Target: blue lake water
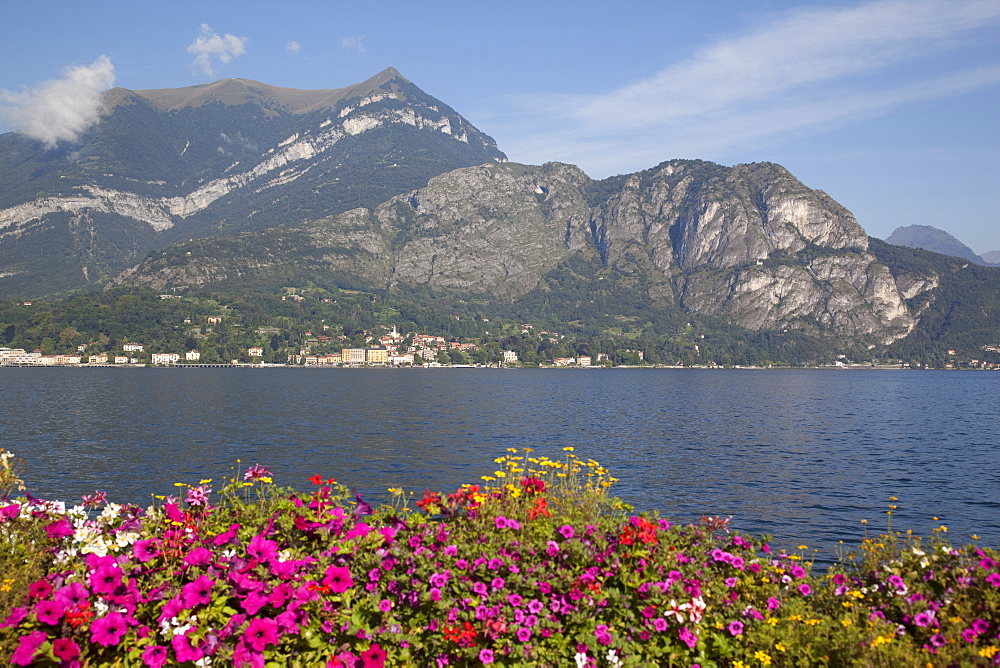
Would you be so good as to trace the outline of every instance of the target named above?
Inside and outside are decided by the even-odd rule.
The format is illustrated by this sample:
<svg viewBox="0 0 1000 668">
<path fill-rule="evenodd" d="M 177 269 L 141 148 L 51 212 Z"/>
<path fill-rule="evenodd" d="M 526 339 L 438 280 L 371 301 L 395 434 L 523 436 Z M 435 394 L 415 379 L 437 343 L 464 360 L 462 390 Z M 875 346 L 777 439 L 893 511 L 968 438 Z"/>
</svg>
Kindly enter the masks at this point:
<svg viewBox="0 0 1000 668">
<path fill-rule="evenodd" d="M 856 546 L 866 518 L 869 529 L 884 529 L 889 496 L 899 497 L 892 525 L 925 535 L 943 522 L 954 542 L 967 543 L 974 532 L 988 546 L 1000 545 L 1000 372 L 795 370 L 520 370 L 456 369 L 376 370 L 344 369 L 54 369 L 0 368 L 0 444 L 27 461 L 29 489 L 39 497 L 70 500 L 103 488 L 112 500 L 146 503 L 152 494 L 172 493 L 174 482 L 224 477 L 236 461 L 269 465 L 279 484 L 306 487 L 311 475 L 332 476 L 377 501 L 389 486 L 447 491 L 496 469 L 492 461 L 509 447 L 530 447 L 555 459 L 570 445 L 580 457 L 597 459 L 621 480 L 612 490 L 640 510 L 656 510 L 675 521 L 694 521 L 704 514 L 734 516 L 730 526 L 757 534 L 770 533 L 778 544 L 817 547 L 823 559 L 833 555 L 840 540 Z"/>
</svg>

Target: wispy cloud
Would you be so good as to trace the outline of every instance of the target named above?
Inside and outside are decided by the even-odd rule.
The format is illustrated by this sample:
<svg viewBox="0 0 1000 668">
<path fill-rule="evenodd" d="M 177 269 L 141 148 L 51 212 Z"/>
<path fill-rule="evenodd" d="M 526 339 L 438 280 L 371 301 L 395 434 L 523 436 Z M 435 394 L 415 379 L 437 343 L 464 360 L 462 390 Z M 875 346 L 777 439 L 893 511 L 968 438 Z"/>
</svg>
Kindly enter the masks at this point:
<svg viewBox="0 0 1000 668">
<path fill-rule="evenodd" d="M 109 57 L 103 55 L 89 65 L 70 67 L 65 70 L 63 78 L 43 82 L 28 91 L 12 92 L 0 88 L 0 117 L 18 132 L 41 142 L 48 149 L 55 148 L 60 141 L 75 142 L 86 129 L 98 121 L 102 105 L 101 93 L 111 87 L 115 80 L 115 69 Z"/>
<path fill-rule="evenodd" d="M 301 44 L 297 41 L 293 40 L 288 42 L 286 46 L 286 50 L 290 53 L 298 53 L 301 49 Z"/>
<path fill-rule="evenodd" d="M 646 80 L 600 95 L 529 96 L 516 101 L 522 117 L 561 129 L 546 136 L 522 136 L 509 146 L 513 158 L 534 162 L 557 158 L 602 171 L 622 170 L 633 156 L 659 155 L 658 160 L 685 155 L 702 155 L 784 132 L 817 129 L 863 117 L 877 115 L 915 101 L 959 94 L 998 84 L 998 67 L 987 66 L 935 75 L 929 73 L 888 84 L 877 77 L 894 66 L 909 65 L 956 46 L 976 29 L 1000 24 L 1000 4 L 992 0 L 879 0 L 844 8 L 805 8 L 782 14 L 748 32 L 708 46 Z"/>
<path fill-rule="evenodd" d="M 360 55 L 364 55 L 366 52 L 366 48 L 364 42 L 366 36 L 344 36 L 341 41 L 341 47 L 350 50 L 355 51 Z"/>
<path fill-rule="evenodd" d="M 187 52 L 195 57 L 191 65 L 192 71 L 199 71 L 208 76 L 215 76 L 218 66 L 228 64 L 235 58 L 246 53 L 247 39 L 227 33 L 221 36 L 207 24 L 201 24 L 199 33 L 195 39 L 187 48 Z"/>
</svg>

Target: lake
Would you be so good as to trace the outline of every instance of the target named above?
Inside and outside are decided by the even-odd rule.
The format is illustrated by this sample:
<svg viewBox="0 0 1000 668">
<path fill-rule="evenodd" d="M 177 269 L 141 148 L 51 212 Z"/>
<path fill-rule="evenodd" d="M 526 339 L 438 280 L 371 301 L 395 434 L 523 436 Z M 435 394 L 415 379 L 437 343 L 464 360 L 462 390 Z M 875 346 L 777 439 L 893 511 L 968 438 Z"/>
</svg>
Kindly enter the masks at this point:
<svg viewBox="0 0 1000 668">
<path fill-rule="evenodd" d="M 899 497 L 892 526 L 926 535 L 943 522 L 953 542 L 965 544 L 974 532 L 990 547 L 1000 544 L 1000 400 L 1000 373 L 931 371 L 598 369 L 589 370 L 220 368 L 216 369 L 0 368 L 0 445 L 26 460 L 29 489 L 39 497 L 71 501 L 100 488 L 114 501 L 147 504 L 153 494 L 173 493 L 173 483 L 225 477 L 238 460 L 270 466 L 277 483 L 305 488 L 311 475 L 333 476 L 375 501 L 386 499 L 386 487 L 449 491 L 497 468 L 492 461 L 507 449 L 528 447 L 555 459 L 570 445 L 579 456 L 597 460 L 621 480 L 612 491 L 640 510 L 656 510 L 675 521 L 696 521 L 702 514 L 734 516 L 730 525 L 743 531 L 772 534 L 779 545 L 807 544 L 829 559 L 841 541 L 856 546 L 864 529 L 883 530 L 890 496 Z"/>
</svg>

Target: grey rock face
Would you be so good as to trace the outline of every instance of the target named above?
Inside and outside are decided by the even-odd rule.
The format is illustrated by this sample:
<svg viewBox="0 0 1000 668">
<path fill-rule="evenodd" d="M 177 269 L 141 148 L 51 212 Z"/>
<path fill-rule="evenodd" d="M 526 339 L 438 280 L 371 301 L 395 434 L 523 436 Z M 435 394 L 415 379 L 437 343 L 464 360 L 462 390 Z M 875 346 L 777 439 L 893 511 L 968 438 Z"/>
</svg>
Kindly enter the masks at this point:
<svg viewBox="0 0 1000 668">
<path fill-rule="evenodd" d="M 598 251 L 601 261 L 630 275 L 645 275 L 652 297 L 675 299 L 688 311 L 722 317 L 747 329 L 796 329 L 814 333 L 887 342 L 905 336 L 916 324 L 892 275 L 869 251 L 867 236 L 850 213 L 822 192 L 810 190 L 779 166 L 770 164 L 741 165 L 731 168 L 695 161 L 672 161 L 646 171 L 598 184 L 574 166 L 550 163 L 539 167 L 505 163 L 459 169 L 433 178 L 426 187 L 388 200 L 372 210 L 359 209 L 301 227 L 309 248 L 295 250 L 298 257 L 311 257 L 328 271 L 353 276 L 375 287 L 422 286 L 513 300 L 537 286 L 544 275 L 573 254 Z M 151 267 L 120 276 L 116 283 L 149 283 L 158 271 Z M 932 288 L 933 276 L 906 284 L 906 293 Z M 276 255 L 269 263 L 296 262 L 291 255 Z"/>
</svg>

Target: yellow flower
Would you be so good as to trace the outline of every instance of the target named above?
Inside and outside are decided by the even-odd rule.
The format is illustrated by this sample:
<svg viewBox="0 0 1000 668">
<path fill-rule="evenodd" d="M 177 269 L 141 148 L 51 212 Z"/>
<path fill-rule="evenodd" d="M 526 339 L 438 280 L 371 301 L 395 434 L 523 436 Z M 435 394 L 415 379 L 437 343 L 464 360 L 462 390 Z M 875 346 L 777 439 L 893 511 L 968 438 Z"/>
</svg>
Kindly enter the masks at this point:
<svg viewBox="0 0 1000 668">
<path fill-rule="evenodd" d="M 505 477 L 507 473 L 501 470 L 498 470 L 494 472 L 494 475 L 499 478 Z"/>
<path fill-rule="evenodd" d="M 881 635 L 875 638 L 872 642 L 872 646 L 875 647 L 892 642 L 894 636 L 890 635 L 881 636 Z"/>
<path fill-rule="evenodd" d="M 759 650 L 753 655 L 762 665 L 766 666 L 770 666 L 772 662 L 771 656 L 763 651 Z"/>
<path fill-rule="evenodd" d="M 187 483 L 177 482 L 173 484 L 175 485 L 173 486 L 182 487 L 187 486 Z"/>
<path fill-rule="evenodd" d="M 787 648 L 786 647 L 783 643 L 779 642 L 775 644 L 775 649 L 778 651 L 785 652 Z"/>
<path fill-rule="evenodd" d="M 733 668 L 748 668 L 746 664 L 739 660 L 735 660 L 733 664 Z"/>
<path fill-rule="evenodd" d="M 979 656 L 989 659 L 991 658 L 999 652 L 1000 652 L 1000 648 L 991 645 L 984 648 L 979 651 Z"/>
<path fill-rule="evenodd" d="M 844 618 L 846 619 L 841 620 L 841 623 L 845 628 L 850 626 L 853 622 L 849 619 Z"/>
<path fill-rule="evenodd" d="M 201 485 L 208 484 L 212 482 L 212 479 L 203 479 L 198 483 Z"/>
<path fill-rule="evenodd" d="M 563 451 L 571 452 L 574 451 L 574 447 L 570 446 L 568 446 L 563 448 Z"/>
</svg>

